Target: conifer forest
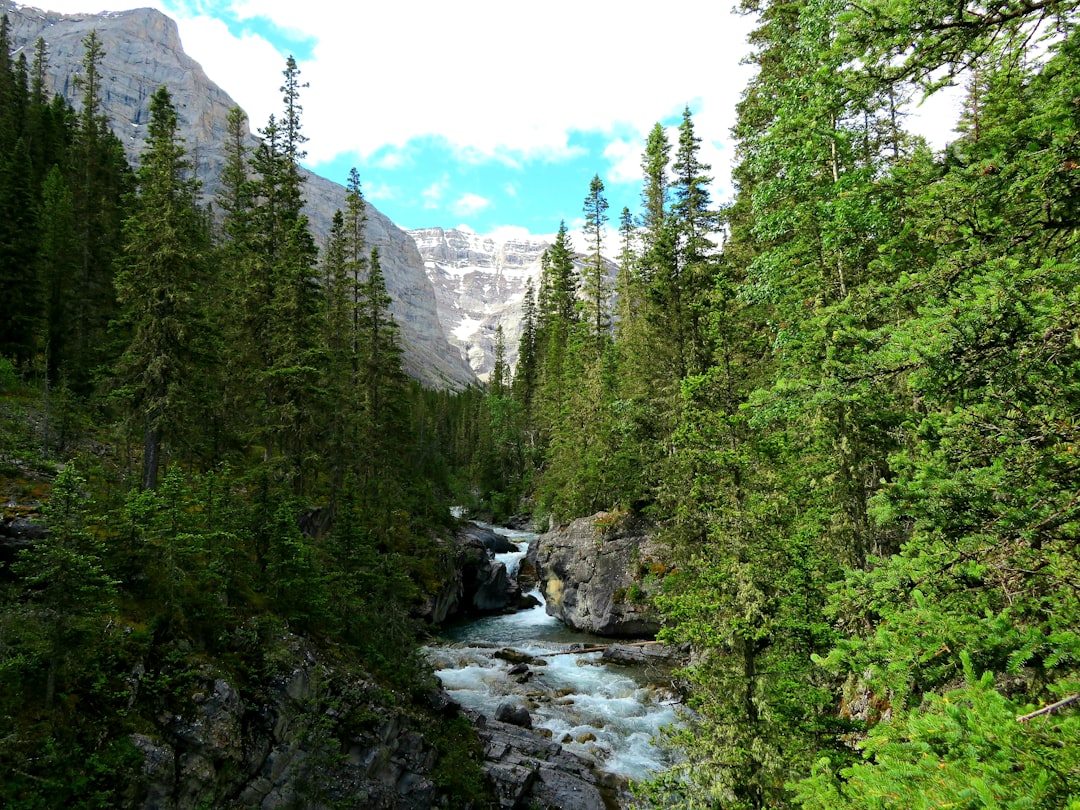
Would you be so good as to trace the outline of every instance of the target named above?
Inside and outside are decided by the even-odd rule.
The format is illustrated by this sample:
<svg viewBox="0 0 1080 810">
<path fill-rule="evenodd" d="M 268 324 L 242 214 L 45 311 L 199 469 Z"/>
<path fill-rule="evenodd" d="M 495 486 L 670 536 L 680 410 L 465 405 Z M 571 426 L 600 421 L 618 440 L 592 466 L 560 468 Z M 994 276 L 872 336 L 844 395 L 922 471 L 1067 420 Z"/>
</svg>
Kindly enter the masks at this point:
<svg viewBox="0 0 1080 810">
<path fill-rule="evenodd" d="M 148 139 L 132 167 L 102 110 L 101 41 L 87 36 L 77 104 L 47 93 L 46 48 L 13 57 L 6 20 L 0 28 L 0 478 L 6 518 L 47 528 L 0 559 L 0 805 L 11 808 L 142 807 L 132 790 L 144 756 L 130 741 L 174 710 L 202 671 L 222 671 L 254 694 L 283 664 L 282 638 L 302 638 L 367 685 L 363 700 L 314 707 L 304 734 L 322 736 L 327 756 L 346 756 L 348 735 L 391 709 L 411 713 L 437 737 L 439 807 L 496 807 L 470 726 L 425 706 L 436 679 L 421 653 L 416 605 L 439 588 L 454 505 L 497 522 L 521 512 L 552 526 L 601 512 L 646 522 L 675 554 L 649 593 L 663 620 L 659 639 L 692 651 L 678 678 L 685 718 L 656 741 L 672 750 L 673 767 L 633 786 L 636 806 L 736 810 L 1080 809 L 1080 19 L 1075 4 L 1053 0 L 742 0 L 756 22 L 749 59 L 757 68 L 738 105 L 734 198 L 718 204 L 689 107 L 673 140 L 658 123 L 642 145 L 640 209 L 610 212 L 600 176 L 580 190 L 587 251 L 575 251 L 564 223 L 544 257 L 540 284 L 527 290 L 515 368 L 500 337 L 490 383 L 461 390 L 429 390 L 407 376 L 378 251 L 366 242 L 363 180 L 354 169 L 328 237 L 317 241 L 304 214 L 302 79 L 291 57 L 282 71 L 282 106 L 249 143 L 244 112 L 231 113 L 226 165 L 212 199 L 201 193 L 168 87 L 153 94 Z M 966 88 L 957 137 L 939 152 L 903 127 L 908 103 L 950 82 Z"/>
</svg>

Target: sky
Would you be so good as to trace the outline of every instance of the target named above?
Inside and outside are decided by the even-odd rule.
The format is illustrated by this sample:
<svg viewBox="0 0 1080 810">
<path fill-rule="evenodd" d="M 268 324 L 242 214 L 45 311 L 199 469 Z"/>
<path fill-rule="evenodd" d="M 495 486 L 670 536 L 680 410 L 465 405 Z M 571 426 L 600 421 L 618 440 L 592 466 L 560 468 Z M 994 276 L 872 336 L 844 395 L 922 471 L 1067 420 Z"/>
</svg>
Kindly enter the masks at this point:
<svg viewBox="0 0 1080 810">
<path fill-rule="evenodd" d="M 730 199 L 735 106 L 753 71 L 743 61 L 753 20 L 730 12 L 730 0 L 666 0 L 656 5 L 619 0 L 390 0 L 386 2 L 342 2 L 335 0 L 44 0 L 28 4 L 71 15 L 152 6 L 176 19 L 185 51 L 247 112 L 253 130 L 264 126 L 272 113 L 280 118 L 282 73 L 289 54 L 296 58 L 305 87 L 301 96 L 308 168 L 343 185 L 351 168 L 357 168 L 366 198 L 401 228 L 466 227 L 478 233 L 552 234 L 562 220 L 573 230 L 583 222 L 583 204 L 594 174 L 603 180 L 613 229 L 624 205 L 637 214 L 640 204 L 641 156 L 647 134 L 657 122 L 668 128 L 672 144 L 685 107 L 691 109 L 702 160 L 712 166 L 712 197 L 717 204 Z M 950 136 L 954 115 L 948 105 L 931 98 L 914 123 L 940 148 Z"/>
</svg>

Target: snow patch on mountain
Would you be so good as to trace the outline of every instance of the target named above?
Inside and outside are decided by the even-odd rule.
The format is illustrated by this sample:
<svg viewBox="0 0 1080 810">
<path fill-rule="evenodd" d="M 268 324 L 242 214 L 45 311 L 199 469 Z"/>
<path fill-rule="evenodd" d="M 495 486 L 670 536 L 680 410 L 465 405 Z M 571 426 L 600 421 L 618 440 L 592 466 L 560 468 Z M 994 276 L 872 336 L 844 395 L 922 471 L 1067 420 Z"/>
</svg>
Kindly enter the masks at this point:
<svg viewBox="0 0 1080 810">
<path fill-rule="evenodd" d="M 428 228 L 409 231 L 423 259 L 427 276 L 435 291 L 439 318 L 450 337 L 479 378 L 487 382 L 493 368 L 496 330 L 502 325 L 507 359 L 512 368 L 516 364 L 521 328 L 521 310 L 528 279 L 532 279 L 535 289 L 539 287 L 542 254 L 551 244 L 540 237 L 532 237 L 520 228 L 504 229 L 496 233 L 480 235 L 467 228 L 448 229 Z"/>
</svg>

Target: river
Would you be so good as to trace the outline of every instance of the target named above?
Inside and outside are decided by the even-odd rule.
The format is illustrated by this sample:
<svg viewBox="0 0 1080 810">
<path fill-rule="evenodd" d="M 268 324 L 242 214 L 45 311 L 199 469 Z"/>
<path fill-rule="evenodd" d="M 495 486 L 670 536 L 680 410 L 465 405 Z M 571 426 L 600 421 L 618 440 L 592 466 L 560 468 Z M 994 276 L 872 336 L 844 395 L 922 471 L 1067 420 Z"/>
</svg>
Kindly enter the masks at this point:
<svg viewBox="0 0 1080 810">
<path fill-rule="evenodd" d="M 426 650 L 445 689 L 463 706 L 494 718 L 497 706 L 506 700 L 531 712 L 533 728 L 561 743 L 568 750 L 592 759 L 599 769 L 639 781 L 669 766 L 663 750 L 651 743 L 661 727 L 676 722 L 676 696 L 669 686 L 669 671 L 660 667 L 629 667 L 602 663 L 601 652 L 584 653 L 568 652 L 575 648 L 609 644 L 611 640 L 571 630 L 546 612 L 540 591 L 533 592 L 540 605 L 508 615 L 496 615 L 469 620 L 447 627 Z M 477 524 L 509 537 L 516 545 L 518 551 L 495 555 L 513 577 L 534 533 Z M 517 658 L 526 657 L 527 672 L 511 674 Z"/>
</svg>

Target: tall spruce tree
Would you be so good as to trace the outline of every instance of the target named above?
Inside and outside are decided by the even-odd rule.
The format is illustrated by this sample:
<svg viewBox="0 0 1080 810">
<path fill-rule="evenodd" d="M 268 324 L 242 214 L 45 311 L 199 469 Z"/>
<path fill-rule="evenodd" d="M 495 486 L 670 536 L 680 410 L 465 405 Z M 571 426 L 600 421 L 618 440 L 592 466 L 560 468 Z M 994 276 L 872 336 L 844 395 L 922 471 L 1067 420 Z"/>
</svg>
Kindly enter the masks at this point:
<svg viewBox="0 0 1080 810">
<path fill-rule="evenodd" d="M 182 425 L 190 416 L 190 396 L 196 374 L 195 344 L 207 327 L 204 301 L 209 243 L 204 219 L 196 207 L 197 184 L 191 177 L 191 167 L 178 133 L 177 113 L 168 90 L 162 86 L 151 98 L 147 142 L 138 172 L 138 197 L 135 208 L 124 224 L 123 268 L 116 275 L 117 294 L 131 338 L 119 361 L 118 374 L 134 420 L 143 434 L 143 489 L 156 488 L 164 443 L 182 441 Z"/>
<path fill-rule="evenodd" d="M 121 145 L 102 110 L 102 83 L 101 66 L 105 56 L 103 44 L 94 30 L 83 41 L 85 51 L 77 81 L 81 94 L 71 155 L 72 167 L 71 182 L 80 259 L 79 271 L 63 292 L 65 321 L 54 326 L 68 333 L 51 342 L 50 357 L 55 365 L 54 376 L 63 371 L 73 388 L 80 394 L 89 394 L 94 380 L 115 358 L 122 337 L 110 332 L 109 325 L 116 317 L 118 310 L 113 281 L 118 250 L 122 242 L 122 224 L 126 215 L 125 202 L 130 196 L 133 178 Z"/>
<path fill-rule="evenodd" d="M 284 71 L 285 81 L 281 88 L 285 113 L 280 121 L 271 115 L 250 163 L 255 174 L 255 203 L 250 224 L 255 243 L 249 257 L 252 272 L 263 279 L 247 299 L 258 360 L 255 381 L 259 390 L 257 433 L 276 480 L 298 494 L 313 482 L 317 456 L 318 413 L 319 320 L 322 297 L 316 282 L 317 251 L 303 207 L 303 175 L 298 161 L 304 157 L 299 91 L 303 86 L 295 60 L 289 57 Z"/>
<path fill-rule="evenodd" d="M 609 332 L 611 323 L 609 298 L 610 292 L 605 260 L 602 254 L 605 227 L 608 221 L 607 210 L 609 205 L 604 193 L 604 184 L 598 175 L 594 175 L 583 206 L 585 238 L 589 246 L 587 269 L 583 279 L 583 292 L 585 300 L 585 316 L 591 330 L 597 357 L 601 355 L 610 338 Z"/>
</svg>

